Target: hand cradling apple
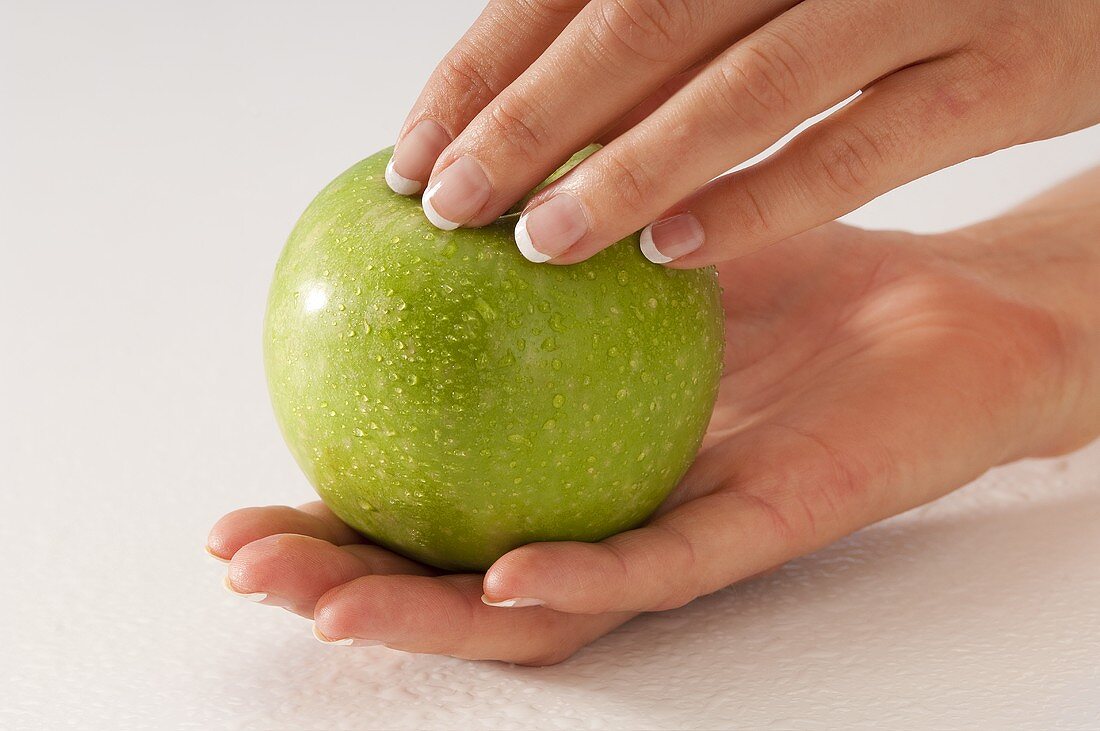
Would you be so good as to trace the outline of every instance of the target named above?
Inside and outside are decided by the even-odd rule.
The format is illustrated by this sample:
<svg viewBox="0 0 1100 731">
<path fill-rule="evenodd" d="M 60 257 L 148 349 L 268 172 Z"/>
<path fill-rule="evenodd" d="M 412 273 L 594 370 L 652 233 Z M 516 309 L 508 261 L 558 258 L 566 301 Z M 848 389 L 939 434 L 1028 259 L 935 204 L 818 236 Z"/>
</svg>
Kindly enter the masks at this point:
<svg viewBox="0 0 1100 731">
<path fill-rule="evenodd" d="M 595 541 L 641 524 L 673 489 L 694 458 L 711 414 L 722 366 L 723 316 L 713 270 L 673 270 L 648 263 L 629 239 L 573 266 L 539 266 L 522 259 L 512 239 L 513 222 L 503 220 L 482 228 L 441 232 L 426 222 L 418 201 L 391 193 L 382 177 L 391 150 L 384 150 L 347 170 L 319 194 L 299 220 L 278 262 L 268 304 L 264 340 L 267 376 L 278 421 L 290 450 L 321 497 L 337 516 L 376 543 L 443 569 L 482 570 L 507 551 L 526 543 L 557 540 Z"/>
</svg>

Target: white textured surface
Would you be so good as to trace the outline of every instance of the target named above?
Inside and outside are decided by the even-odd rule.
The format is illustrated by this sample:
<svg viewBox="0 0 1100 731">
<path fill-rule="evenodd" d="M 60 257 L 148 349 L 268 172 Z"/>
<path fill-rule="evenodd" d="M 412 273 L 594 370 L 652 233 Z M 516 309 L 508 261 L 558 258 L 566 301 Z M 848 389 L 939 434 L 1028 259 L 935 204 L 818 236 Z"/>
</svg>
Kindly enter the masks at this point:
<svg viewBox="0 0 1100 731">
<path fill-rule="evenodd" d="M 351 162 L 389 143 L 427 71 L 477 9 L 474 2 L 382 3 L 74 3 L 0 3 L 0 552 L 0 629 L 0 728 L 160 729 L 707 728 L 1096 728 L 1100 710 L 1100 445 L 1065 459 L 1003 468 L 945 501 L 879 525 L 765 579 L 626 626 L 560 667 L 527 669 L 318 644 L 298 617 L 231 597 L 219 586 L 224 568 L 201 552 L 206 529 L 219 514 L 239 505 L 305 501 L 312 496 L 279 439 L 268 407 L 259 354 L 259 325 L 273 259 L 299 211 L 321 186 Z M 1078 169 L 1100 162 L 1100 129 L 959 166 L 886 197 L 851 217 L 874 225 L 937 229 L 981 218 Z M 390 62 L 412 43 L 423 50 L 400 69 Z"/>
</svg>

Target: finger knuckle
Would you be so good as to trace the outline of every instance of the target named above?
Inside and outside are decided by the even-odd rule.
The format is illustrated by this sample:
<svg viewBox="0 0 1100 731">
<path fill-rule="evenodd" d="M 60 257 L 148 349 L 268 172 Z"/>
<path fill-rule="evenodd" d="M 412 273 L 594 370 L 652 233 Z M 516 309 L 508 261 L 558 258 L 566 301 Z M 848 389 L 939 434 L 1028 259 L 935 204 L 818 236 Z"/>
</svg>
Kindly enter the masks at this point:
<svg viewBox="0 0 1100 731">
<path fill-rule="evenodd" d="M 733 229 L 738 231 L 743 242 L 751 242 L 764 241 L 772 237 L 776 227 L 776 217 L 768 198 L 762 195 L 750 185 L 733 186 L 729 192 L 730 200 L 730 218 Z"/>
<path fill-rule="evenodd" d="M 716 82 L 718 87 L 715 97 L 725 101 L 727 112 L 754 130 L 778 134 L 786 132 L 797 112 L 796 105 L 800 90 L 809 75 L 809 65 L 793 43 L 777 35 L 762 35 L 741 45 L 717 66 Z"/>
<path fill-rule="evenodd" d="M 824 185 L 830 198 L 863 198 L 874 190 L 877 170 L 882 169 L 889 158 L 889 148 L 882 134 L 864 129 L 861 125 L 849 124 L 820 140 L 816 145 L 812 145 L 809 160 L 811 179 Z"/>
<path fill-rule="evenodd" d="M 608 0 L 600 4 L 594 18 L 594 38 L 599 47 L 605 48 L 608 54 L 633 59 L 641 59 L 656 63 L 665 63 L 679 56 L 692 33 L 693 10 L 691 4 L 682 0 Z"/>
<path fill-rule="evenodd" d="M 604 174 L 608 182 L 608 189 L 615 191 L 619 205 L 629 211 L 644 211 L 654 194 L 656 186 L 654 181 L 643 165 L 632 159 L 609 154 L 603 162 Z"/>
<path fill-rule="evenodd" d="M 436 72 L 442 83 L 443 93 L 452 107 L 457 100 L 461 104 L 482 104 L 495 97 L 499 90 L 478 60 L 481 56 L 475 49 L 456 49 L 442 60 Z"/>
<path fill-rule="evenodd" d="M 487 122 L 491 135 L 507 142 L 509 146 L 534 159 L 543 146 L 549 143 L 549 129 L 542 121 L 543 115 L 531 102 L 518 95 L 512 95 L 500 99 L 488 109 Z"/>
</svg>

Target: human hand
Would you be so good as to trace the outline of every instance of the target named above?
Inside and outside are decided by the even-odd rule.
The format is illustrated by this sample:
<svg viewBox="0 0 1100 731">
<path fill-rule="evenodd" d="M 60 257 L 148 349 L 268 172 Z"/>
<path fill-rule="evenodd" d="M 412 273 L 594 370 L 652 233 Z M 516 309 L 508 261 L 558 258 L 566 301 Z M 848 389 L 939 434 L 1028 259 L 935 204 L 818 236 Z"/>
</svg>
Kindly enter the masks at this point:
<svg viewBox="0 0 1100 731">
<path fill-rule="evenodd" d="M 845 534 L 943 495 L 992 467 L 1021 457 L 1059 454 L 1085 443 L 1100 430 L 1100 316 L 1095 303 L 1095 283 L 1100 280 L 1100 211 L 1093 191 L 1089 200 L 1068 200 L 1064 210 L 1024 212 L 957 233 L 932 236 L 867 232 L 833 223 L 741 259 L 720 271 L 727 314 L 727 349 L 724 381 L 703 448 L 683 482 L 649 525 L 597 543 L 539 543 L 518 548 L 498 560 L 485 575 L 441 573 L 367 543 L 322 506 L 251 508 L 228 514 L 210 532 L 209 551 L 230 561 L 229 588 L 314 619 L 320 636 L 344 644 L 384 644 L 397 649 L 532 664 L 556 663 L 641 611 L 668 609 L 826 545 Z M 511 608 L 486 606 L 481 595 L 494 602 L 517 600 Z M 1078 190 L 1099 190 L 1100 172 Z"/>
<path fill-rule="evenodd" d="M 607 143 L 603 149 L 526 204 L 515 236 L 528 259 L 566 265 L 586 258 L 645 225 L 641 246 L 648 259 L 675 267 L 696 267 L 740 256 L 840 216 L 902 183 L 971 157 L 1027 141 L 1056 136 L 1100 121 L 1100 4 L 1092 0 L 937 0 L 933 2 L 809 0 L 744 3 L 692 0 L 494 0 L 433 73 L 403 126 L 387 179 L 398 193 L 416 193 L 427 183 L 424 212 L 440 228 L 483 225 L 497 218 L 574 151 L 596 139 Z M 861 96 L 756 166 L 707 182 L 762 151 L 805 120 L 860 91 Z"/>
</svg>

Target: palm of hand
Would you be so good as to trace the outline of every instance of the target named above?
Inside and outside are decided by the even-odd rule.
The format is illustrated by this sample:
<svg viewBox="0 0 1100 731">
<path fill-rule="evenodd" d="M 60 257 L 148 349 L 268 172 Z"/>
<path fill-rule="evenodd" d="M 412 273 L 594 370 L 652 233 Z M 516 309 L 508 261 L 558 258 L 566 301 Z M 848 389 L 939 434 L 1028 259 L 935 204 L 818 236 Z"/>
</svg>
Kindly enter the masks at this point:
<svg viewBox="0 0 1100 731">
<path fill-rule="evenodd" d="M 866 232 L 831 224 L 728 265 L 720 272 L 727 314 L 726 374 L 703 448 L 684 481 L 649 526 L 596 544 L 537 544 L 512 551 L 485 575 L 443 575 L 366 543 L 317 502 L 301 508 L 251 508 L 229 514 L 214 527 L 208 545 L 217 556 L 233 557 L 229 575 L 232 590 L 267 593 L 266 601 L 315 619 L 324 637 L 382 642 L 398 649 L 536 664 L 558 662 L 640 611 L 674 607 L 824 545 L 860 527 L 943 494 L 1013 454 L 1011 435 L 996 432 L 1010 406 L 996 397 L 1030 372 L 1035 336 L 1050 327 L 1042 314 L 999 292 L 962 263 L 929 250 L 917 236 Z M 483 590 L 494 598 L 538 597 L 547 607 L 497 608 L 481 603 Z"/>
</svg>

